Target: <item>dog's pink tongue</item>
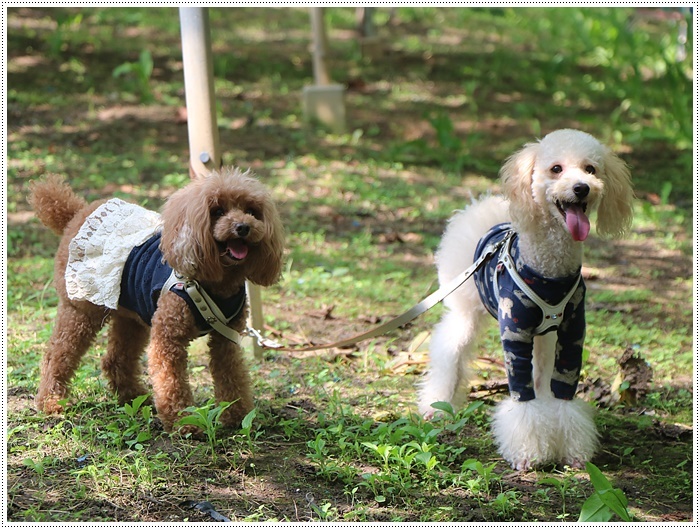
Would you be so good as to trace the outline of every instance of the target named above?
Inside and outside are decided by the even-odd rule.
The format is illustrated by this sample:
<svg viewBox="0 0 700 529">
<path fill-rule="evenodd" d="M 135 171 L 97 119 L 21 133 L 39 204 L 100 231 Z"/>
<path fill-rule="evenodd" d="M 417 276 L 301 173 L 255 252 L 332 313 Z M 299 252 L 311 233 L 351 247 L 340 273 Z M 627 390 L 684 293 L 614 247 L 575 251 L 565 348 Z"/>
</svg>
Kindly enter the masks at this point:
<svg viewBox="0 0 700 529">
<path fill-rule="evenodd" d="M 570 205 L 566 210 L 566 225 L 575 241 L 584 241 L 587 237 L 590 230 L 590 225 L 589 220 L 580 206 L 574 205 Z"/>
<path fill-rule="evenodd" d="M 229 242 L 227 247 L 230 254 L 234 258 L 239 260 L 243 259 L 247 256 L 249 248 L 246 243 L 239 239 L 237 239 Z"/>
</svg>

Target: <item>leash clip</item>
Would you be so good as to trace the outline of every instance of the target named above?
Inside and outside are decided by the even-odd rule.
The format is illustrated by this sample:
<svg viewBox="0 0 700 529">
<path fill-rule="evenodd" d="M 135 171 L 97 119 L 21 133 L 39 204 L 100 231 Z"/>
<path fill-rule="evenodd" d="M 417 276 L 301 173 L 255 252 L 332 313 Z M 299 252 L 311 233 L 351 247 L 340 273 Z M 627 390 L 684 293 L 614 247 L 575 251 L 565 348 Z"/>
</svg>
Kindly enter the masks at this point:
<svg viewBox="0 0 700 529">
<path fill-rule="evenodd" d="M 244 332 L 244 334 L 252 338 L 254 338 L 258 346 L 265 348 L 272 349 L 279 349 L 283 347 L 283 345 L 277 341 L 265 338 L 260 331 L 251 327 L 247 327 Z"/>
</svg>

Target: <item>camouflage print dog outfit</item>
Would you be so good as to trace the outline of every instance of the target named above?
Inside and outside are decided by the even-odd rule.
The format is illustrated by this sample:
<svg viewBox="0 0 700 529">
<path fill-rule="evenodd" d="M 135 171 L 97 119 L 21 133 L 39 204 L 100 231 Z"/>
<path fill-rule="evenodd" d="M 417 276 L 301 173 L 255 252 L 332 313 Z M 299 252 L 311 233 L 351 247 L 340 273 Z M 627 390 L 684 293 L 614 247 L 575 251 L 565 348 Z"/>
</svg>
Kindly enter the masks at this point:
<svg viewBox="0 0 700 529">
<path fill-rule="evenodd" d="M 534 336 L 557 331 L 557 339 L 555 363 L 551 384 L 551 390 L 556 398 L 570 400 L 575 396 L 582 363 L 582 354 L 585 335 L 585 286 L 580 271 L 571 276 L 556 278 L 546 278 L 539 275 L 519 259 L 518 236 L 512 231 L 510 223 L 495 225 L 479 242 L 475 254 L 476 261 L 487 246 L 505 240 L 504 245 L 498 253 L 477 270 L 474 277 L 481 300 L 491 315 L 498 319 L 511 397 L 518 401 L 527 401 L 535 398 L 532 370 Z"/>
</svg>

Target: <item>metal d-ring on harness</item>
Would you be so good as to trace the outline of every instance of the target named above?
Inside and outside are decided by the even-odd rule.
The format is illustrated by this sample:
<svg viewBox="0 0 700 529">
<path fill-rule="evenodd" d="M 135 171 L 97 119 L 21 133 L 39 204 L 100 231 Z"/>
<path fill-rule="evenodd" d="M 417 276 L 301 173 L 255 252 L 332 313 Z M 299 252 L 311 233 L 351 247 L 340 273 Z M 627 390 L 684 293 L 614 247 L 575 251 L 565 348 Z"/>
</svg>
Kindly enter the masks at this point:
<svg viewBox="0 0 700 529">
<path fill-rule="evenodd" d="M 161 292 L 166 292 L 176 285 L 180 290 L 185 290 L 194 303 L 197 309 L 207 323 L 216 331 L 231 341 L 239 345 L 241 340 L 240 334 L 236 331 L 227 326 L 230 320 L 224 315 L 216 304 L 196 280 L 185 278 L 173 270 L 162 288 Z"/>
<path fill-rule="evenodd" d="M 296 351 L 300 352 L 334 348 L 342 348 L 369 339 L 376 337 L 398 328 L 411 321 L 445 299 L 449 295 L 461 286 L 480 268 L 492 257 L 498 253 L 506 240 L 502 240 L 487 246 L 480 257 L 467 269 L 444 286 L 415 305 L 409 310 L 393 319 L 366 332 L 334 343 L 296 347 L 285 347 L 278 343 L 264 338 L 258 330 L 249 328 L 245 331 L 248 335 L 253 337 L 262 348 L 286 351 Z"/>
<path fill-rule="evenodd" d="M 515 232 L 510 231 L 501 242 L 505 243 L 501 247 L 498 259 L 498 265 L 492 279 L 493 281 L 494 292 L 498 293 L 498 275 L 502 265 L 514 281 L 527 297 L 535 303 L 542 311 L 543 315 L 541 323 L 534 331 L 534 335 L 540 335 L 552 329 L 558 328 L 562 321 L 564 310 L 580 284 L 581 278 L 580 273 L 572 288 L 564 297 L 561 302 L 555 305 L 549 304 L 536 294 L 526 283 L 518 273 L 511 255 L 511 248 L 515 238 Z"/>
</svg>

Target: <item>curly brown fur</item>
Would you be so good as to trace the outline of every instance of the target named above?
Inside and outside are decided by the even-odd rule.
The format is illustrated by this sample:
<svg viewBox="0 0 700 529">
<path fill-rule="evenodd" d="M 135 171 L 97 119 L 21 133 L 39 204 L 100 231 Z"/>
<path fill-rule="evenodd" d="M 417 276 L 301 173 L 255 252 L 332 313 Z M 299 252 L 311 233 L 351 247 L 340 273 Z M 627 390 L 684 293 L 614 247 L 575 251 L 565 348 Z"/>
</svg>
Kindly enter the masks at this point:
<svg viewBox="0 0 700 529">
<path fill-rule="evenodd" d="M 81 197 L 77 196 L 59 175 L 51 174 L 46 176 L 44 181 L 29 183 L 30 203 L 42 223 L 61 236 L 70 221 L 76 216 L 77 212 L 85 208 L 88 203 Z"/>
<path fill-rule="evenodd" d="M 85 220 L 103 201 L 88 204 L 71 190 L 60 177 L 51 176 L 31 184 L 30 201 L 42 223 L 62 235 L 55 261 L 55 284 L 59 297 L 58 316 L 41 365 L 41 378 L 36 399 L 38 407 L 45 412 L 62 412 L 61 402 L 68 396 L 70 380 L 97 333 L 109 319 L 111 325 L 106 355 L 102 358 L 102 367 L 111 387 L 122 403 L 148 392 L 139 379 L 139 358 L 148 344 L 148 369 L 156 408 L 165 427 L 171 431 L 182 409 L 193 403 L 187 372 L 187 345 L 200 334 L 193 315 L 185 301 L 172 292 L 161 294 L 150 328 L 133 312 L 121 307 L 113 310 L 84 301 L 70 300 L 66 292 L 65 275 L 69 244 Z M 247 280 L 266 287 L 277 281 L 281 273 L 284 242 L 282 223 L 269 193 L 249 172 L 243 173 L 236 169 L 225 169 L 194 181 L 174 194 L 164 206 L 161 248 L 164 258 L 178 272 L 199 282 L 205 290 L 223 298 L 235 294 Z M 253 407 L 249 378 L 239 346 L 213 331 L 208 338 L 210 361 L 216 400 L 234 402 L 222 419 L 227 425 L 239 422 Z M 247 307 L 228 325 L 240 332 L 245 329 Z"/>
</svg>

